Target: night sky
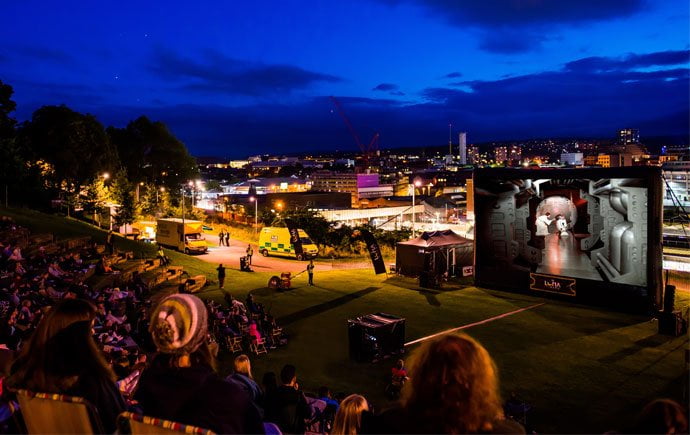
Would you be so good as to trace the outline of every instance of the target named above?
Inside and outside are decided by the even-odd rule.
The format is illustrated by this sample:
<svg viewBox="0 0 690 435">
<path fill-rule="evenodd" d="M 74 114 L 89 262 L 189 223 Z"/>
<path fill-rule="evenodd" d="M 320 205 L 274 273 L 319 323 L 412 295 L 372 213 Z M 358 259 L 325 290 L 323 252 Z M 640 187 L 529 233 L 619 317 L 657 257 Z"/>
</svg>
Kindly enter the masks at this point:
<svg viewBox="0 0 690 435">
<path fill-rule="evenodd" d="M 452 123 L 456 143 L 458 131 L 468 131 L 468 142 L 569 136 L 614 137 L 616 128 L 638 127 L 643 135 L 687 135 L 689 127 L 689 8 L 687 0 L 350 0 L 344 1 L 302 0 L 244 2 L 236 1 L 47 1 L 25 0 L 3 3 L 3 24 L 0 29 L 0 80 L 14 87 L 18 120 L 29 119 L 33 111 L 45 104 L 65 104 L 77 111 L 93 113 L 106 125 L 122 126 L 141 115 L 165 122 L 195 155 L 242 156 L 264 152 L 356 149 L 355 143 L 328 97 L 335 94 L 364 142 L 379 131 L 381 148 L 440 145 L 448 142 L 448 123 Z"/>
</svg>

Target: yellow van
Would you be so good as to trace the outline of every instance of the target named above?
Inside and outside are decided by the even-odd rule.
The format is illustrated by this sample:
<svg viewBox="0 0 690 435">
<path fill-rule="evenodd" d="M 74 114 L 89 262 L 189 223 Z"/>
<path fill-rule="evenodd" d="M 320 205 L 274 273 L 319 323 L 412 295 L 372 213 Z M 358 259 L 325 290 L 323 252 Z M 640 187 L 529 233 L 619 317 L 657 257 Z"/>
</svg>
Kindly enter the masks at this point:
<svg viewBox="0 0 690 435">
<path fill-rule="evenodd" d="M 271 255 L 288 257 L 292 257 L 298 260 L 303 260 L 315 258 L 318 254 L 318 248 L 311 240 L 305 230 L 299 229 L 298 233 L 302 244 L 303 254 L 296 254 L 294 247 L 290 242 L 290 234 L 288 228 L 282 227 L 263 227 L 260 233 L 259 240 L 259 252 L 265 257 Z"/>
<path fill-rule="evenodd" d="M 208 249 L 203 233 L 203 222 L 192 220 L 184 220 L 177 218 L 157 219 L 156 238 L 156 242 L 160 245 L 175 249 L 186 254 L 195 253 L 206 253 Z M 183 242 L 182 236 L 183 232 L 185 237 Z"/>
</svg>

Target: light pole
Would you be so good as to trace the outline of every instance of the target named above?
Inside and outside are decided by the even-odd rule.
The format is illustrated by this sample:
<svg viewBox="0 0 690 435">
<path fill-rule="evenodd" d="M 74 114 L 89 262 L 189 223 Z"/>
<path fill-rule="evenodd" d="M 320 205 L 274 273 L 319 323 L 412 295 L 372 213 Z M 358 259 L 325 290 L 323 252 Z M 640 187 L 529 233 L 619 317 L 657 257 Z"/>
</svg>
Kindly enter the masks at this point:
<svg viewBox="0 0 690 435">
<path fill-rule="evenodd" d="M 185 187 L 183 186 L 181 191 L 182 201 L 181 207 L 182 217 L 182 247 L 183 247 L 182 251 L 184 252 L 185 250 L 185 246 L 186 242 L 185 237 L 185 203 L 184 205 L 185 199 Z"/>
<path fill-rule="evenodd" d="M 416 220 L 415 205 L 415 193 L 416 187 L 417 187 L 421 186 L 421 182 L 419 180 L 415 180 L 412 186 L 412 234 L 414 237 L 415 231 Z"/>
<path fill-rule="evenodd" d="M 258 224 L 258 198 L 252 196 L 249 198 L 250 202 L 254 202 L 255 206 L 255 226 L 254 224 L 255 233 L 255 235 L 257 230 Z"/>
</svg>

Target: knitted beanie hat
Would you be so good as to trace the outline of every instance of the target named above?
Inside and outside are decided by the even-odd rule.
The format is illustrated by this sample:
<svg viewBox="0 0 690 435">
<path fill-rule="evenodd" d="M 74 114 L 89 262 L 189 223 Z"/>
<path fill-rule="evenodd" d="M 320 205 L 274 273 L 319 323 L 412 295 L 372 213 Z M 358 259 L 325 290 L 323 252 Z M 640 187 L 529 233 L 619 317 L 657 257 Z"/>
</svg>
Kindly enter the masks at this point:
<svg viewBox="0 0 690 435">
<path fill-rule="evenodd" d="M 163 299 L 153 312 L 149 329 L 157 349 L 163 353 L 179 355 L 190 354 L 197 350 L 206 339 L 207 333 L 207 310 L 205 305 L 198 297 L 188 294 L 174 294 Z"/>
</svg>

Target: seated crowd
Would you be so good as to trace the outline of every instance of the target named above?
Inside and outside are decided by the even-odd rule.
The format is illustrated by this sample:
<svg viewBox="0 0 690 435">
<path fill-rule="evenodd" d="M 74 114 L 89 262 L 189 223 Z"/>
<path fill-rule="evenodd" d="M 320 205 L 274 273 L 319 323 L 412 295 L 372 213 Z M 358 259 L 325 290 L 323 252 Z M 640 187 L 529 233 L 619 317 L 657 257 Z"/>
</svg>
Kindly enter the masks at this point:
<svg viewBox="0 0 690 435">
<path fill-rule="evenodd" d="M 399 360 L 390 373 L 401 399 L 388 409 L 376 413 L 365 397 L 356 394 L 334 397 L 326 386 L 315 394 L 304 393 L 300 387 L 301 374 L 294 365 L 286 364 L 278 374 L 267 372 L 259 385 L 253 376 L 250 358 L 244 353 L 235 356 L 233 373 L 226 377 L 218 375 L 214 342 L 226 346 L 239 337 L 252 350 L 251 343 L 265 342 L 268 347 L 279 346 L 284 339 L 274 320 L 250 294 L 244 304 L 226 294 L 226 305 L 204 301 L 191 294 L 171 294 L 153 306 L 147 302 L 149 290 L 138 277 L 97 291 L 77 278 L 87 252 L 63 252 L 25 257 L 3 230 L 12 223 L 3 222 L 0 228 L 1 258 L 0 367 L 3 384 L 2 404 L 15 410 L 14 395 L 18 389 L 82 397 L 97 408 L 103 431 L 111 434 L 118 429 L 117 418 L 124 410 L 224 433 L 320 433 L 343 434 L 370 433 L 525 433 L 525 428 L 507 416 L 500 396 L 496 367 L 486 348 L 465 334 L 446 334 L 424 341 L 405 362 Z M 665 433 L 687 432 L 687 419 L 672 401 L 649 406 L 638 427 Z M 13 431 L 22 429 L 8 424 L 4 430 Z M 16 264 L 23 265 L 19 274 Z"/>
</svg>

